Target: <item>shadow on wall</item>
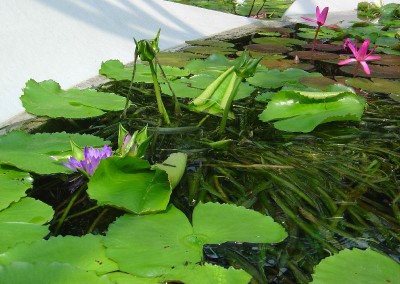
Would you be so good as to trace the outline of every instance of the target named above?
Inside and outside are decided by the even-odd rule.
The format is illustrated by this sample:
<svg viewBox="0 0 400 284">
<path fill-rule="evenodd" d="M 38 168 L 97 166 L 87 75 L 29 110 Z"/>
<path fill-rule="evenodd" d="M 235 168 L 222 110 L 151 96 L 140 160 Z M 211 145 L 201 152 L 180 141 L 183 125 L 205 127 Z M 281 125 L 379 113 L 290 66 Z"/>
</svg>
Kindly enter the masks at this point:
<svg viewBox="0 0 400 284">
<path fill-rule="evenodd" d="M 134 37 L 141 38 L 153 38 L 159 27 L 163 27 L 162 36 L 165 46 L 161 42 L 161 48 L 176 44 L 174 40 L 174 33 L 178 33 L 189 39 L 204 36 L 201 32 L 177 17 L 177 13 L 172 13 L 164 7 L 160 5 L 160 1 L 155 0 L 137 1 L 122 0 L 118 1 L 96 0 L 85 1 L 67 0 L 60 1 L 46 0 L 35 0 L 39 3 L 70 17 L 107 32 L 125 38 L 130 38 Z M 185 19 L 185 15 L 182 15 L 185 9 L 184 5 L 179 13 L 180 18 Z M 137 22 L 139 17 L 140 23 Z"/>
</svg>

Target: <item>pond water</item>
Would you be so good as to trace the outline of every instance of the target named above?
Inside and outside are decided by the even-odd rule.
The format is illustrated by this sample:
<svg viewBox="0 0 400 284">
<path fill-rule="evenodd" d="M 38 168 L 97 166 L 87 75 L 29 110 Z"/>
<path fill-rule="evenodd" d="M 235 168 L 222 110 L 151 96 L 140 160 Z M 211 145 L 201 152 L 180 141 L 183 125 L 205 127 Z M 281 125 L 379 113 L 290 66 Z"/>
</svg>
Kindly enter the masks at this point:
<svg viewBox="0 0 400 284">
<path fill-rule="evenodd" d="M 21 127 L 33 133 L 62 131 L 92 134 L 117 143 L 119 122 L 132 132 L 147 125 L 154 138 L 145 158 L 152 164 L 163 161 L 169 154 L 180 151 L 188 154 L 188 164 L 184 177 L 173 193 L 171 202 L 189 216 L 197 203 L 210 201 L 236 204 L 267 214 L 285 227 L 290 237 L 276 245 L 261 245 L 234 243 L 204 246 L 204 256 L 206 261 L 227 267 L 232 266 L 243 269 L 252 275 L 255 283 L 305 283 L 310 281 L 314 266 L 327 256 L 346 248 L 362 248 L 371 247 L 399 261 L 400 245 L 399 231 L 400 173 L 400 128 L 398 86 L 400 60 L 398 55 L 381 54 L 382 60 L 370 65 L 372 79 L 359 70 L 359 76 L 369 79 L 352 79 L 353 66 L 339 68 L 337 62 L 349 56 L 349 52 L 342 49 L 340 40 L 334 39 L 333 31 L 321 30 L 323 40 L 317 44 L 315 53 L 309 51 L 311 47 L 306 41 L 311 41 L 313 29 L 301 25 L 285 28 L 264 28 L 231 40 L 226 45 L 217 39 L 189 42 L 188 46 L 178 52 L 158 54 L 162 65 L 185 66 L 190 59 L 203 58 L 215 53 L 224 54 L 231 59 L 237 58 L 246 47 L 253 56 L 264 55 L 261 65 L 269 69 L 278 68 L 281 73 L 274 74 L 275 86 L 255 86 L 249 95 L 233 103 L 234 119 L 229 121 L 225 133 L 218 132 L 220 117 L 208 114 L 191 112 L 186 108 L 190 98 L 181 98 L 182 115 L 171 117 L 171 126 L 161 126 L 151 83 L 135 83 L 133 102 L 126 119 L 120 119 L 120 113 L 110 113 L 97 119 L 74 120 L 66 119 L 37 120 Z M 274 128 L 273 123 L 260 121 L 258 117 L 275 92 L 286 86 L 323 89 L 339 82 L 354 88 L 356 93 L 367 101 L 368 107 L 360 121 L 334 121 L 317 126 L 315 130 L 305 133 L 286 132 Z M 108 225 L 125 212 L 111 207 L 99 207 L 80 215 L 97 204 L 83 193 L 70 209 L 69 216 L 59 229 L 53 223 L 52 234 L 71 235 L 83 235 L 89 232 L 100 234 L 106 232 Z M 34 185 L 29 195 L 52 205 L 58 217 L 64 213 L 70 196 L 81 180 L 77 175 L 34 175 Z M 98 89 L 126 96 L 130 85 L 128 80 L 104 83 Z M 297 77 L 283 72 L 291 67 L 323 74 L 317 77 Z M 216 56 L 209 71 L 214 73 L 223 63 Z M 188 75 L 172 82 L 172 87 L 181 88 L 179 80 L 188 80 Z M 173 110 L 172 100 L 165 98 L 166 109 Z M 210 142 L 223 141 L 216 146 Z"/>
</svg>

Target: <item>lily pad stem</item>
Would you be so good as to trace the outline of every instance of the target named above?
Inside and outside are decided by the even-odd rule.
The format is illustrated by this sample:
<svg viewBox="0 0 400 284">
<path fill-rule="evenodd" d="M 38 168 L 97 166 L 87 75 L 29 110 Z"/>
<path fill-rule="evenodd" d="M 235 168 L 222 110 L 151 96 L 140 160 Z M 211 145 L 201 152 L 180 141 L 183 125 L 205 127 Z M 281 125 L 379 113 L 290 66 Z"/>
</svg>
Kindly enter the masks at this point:
<svg viewBox="0 0 400 284">
<path fill-rule="evenodd" d="M 314 51 L 317 37 L 320 29 L 320 26 L 318 26 L 316 30 L 314 38 L 312 42 L 312 51 Z"/>
<path fill-rule="evenodd" d="M 355 67 L 354 73 L 353 74 L 353 78 L 354 78 L 358 75 L 358 71 L 360 66 L 360 64 L 358 61 Z"/>
<path fill-rule="evenodd" d="M 234 72 L 233 77 L 229 84 L 228 89 L 225 95 L 228 95 L 228 98 L 225 103 L 223 109 L 224 109 L 223 116 L 221 122 L 220 128 L 220 132 L 224 132 L 232 103 L 233 100 L 236 95 L 238 88 L 239 87 L 242 80 L 242 78 L 237 76 Z M 223 102 L 225 101 L 224 97 Z M 229 93 L 227 92 L 230 91 Z"/>
<path fill-rule="evenodd" d="M 156 97 L 158 109 L 159 111 L 163 116 L 165 123 L 169 125 L 170 124 L 170 120 L 167 112 L 164 105 L 162 100 L 160 86 L 157 77 L 157 75 L 153 62 L 149 61 L 149 65 L 151 70 L 154 87 L 154 89 Z"/>
</svg>

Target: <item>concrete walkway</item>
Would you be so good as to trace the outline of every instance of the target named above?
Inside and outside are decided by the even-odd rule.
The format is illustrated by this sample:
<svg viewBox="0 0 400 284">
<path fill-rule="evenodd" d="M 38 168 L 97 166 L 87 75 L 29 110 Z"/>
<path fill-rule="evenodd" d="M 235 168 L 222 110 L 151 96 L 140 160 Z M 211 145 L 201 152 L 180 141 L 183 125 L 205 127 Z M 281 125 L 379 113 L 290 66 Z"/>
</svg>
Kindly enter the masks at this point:
<svg viewBox="0 0 400 284">
<path fill-rule="evenodd" d="M 9 119 L 23 111 L 19 98 L 26 81 L 31 78 L 37 81 L 52 79 L 60 83 L 62 88 L 69 88 L 98 74 L 101 62 L 110 59 L 119 59 L 126 63 L 133 61 L 134 44 L 132 38 L 153 38 L 160 27 L 161 29 L 160 47 L 164 49 L 182 44 L 187 40 L 208 36 L 258 21 L 246 18 L 160 0 L 0 0 L 0 125 L 6 124 Z"/>
</svg>

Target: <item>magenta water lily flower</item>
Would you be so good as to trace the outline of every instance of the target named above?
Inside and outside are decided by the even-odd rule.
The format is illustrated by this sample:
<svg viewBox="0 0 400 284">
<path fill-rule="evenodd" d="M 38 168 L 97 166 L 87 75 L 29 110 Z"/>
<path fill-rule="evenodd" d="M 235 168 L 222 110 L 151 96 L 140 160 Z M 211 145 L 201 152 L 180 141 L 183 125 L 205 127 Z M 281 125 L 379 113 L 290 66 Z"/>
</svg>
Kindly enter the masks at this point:
<svg viewBox="0 0 400 284">
<path fill-rule="evenodd" d="M 351 51 L 353 54 L 355 58 L 350 58 L 339 62 L 338 65 L 343 65 L 348 64 L 352 62 L 357 62 L 356 68 L 353 76 L 354 78 L 357 74 L 359 66 L 360 64 L 363 68 L 364 72 L 368 75 L 370 75 L 370 70 L 368 65 L 366 61 L 378 60 L 382 58 L 379 56 L 372 56 L 372 53 L 375 51 L 376 47 L 374 47 L 368 54 L 369 43 L 370 45 L 370 40 L 368 37 L 357 51 L 357 49 L 356 42 L 355 44 L 349 43 L 347 38 L 347 46 Z"/>
<path fill-rule="evenodd" d="M 78 170 L 83 172 L 87 174 L 88 176 L 92 176 L 95 171 L 99 165 L 100 161 L 108 157 L 112 156 L 112 150 L 110 146 L 104 145 L 103 149 L 98 149 L 91 147 L 89 148 L 85 147 L 83 151 L 84 159 L 78 161 L 76 158 L 72 157 L 69 158 L 68 163 L 63 163 L 64 166 L 74 171 Z"/>
</svg>

